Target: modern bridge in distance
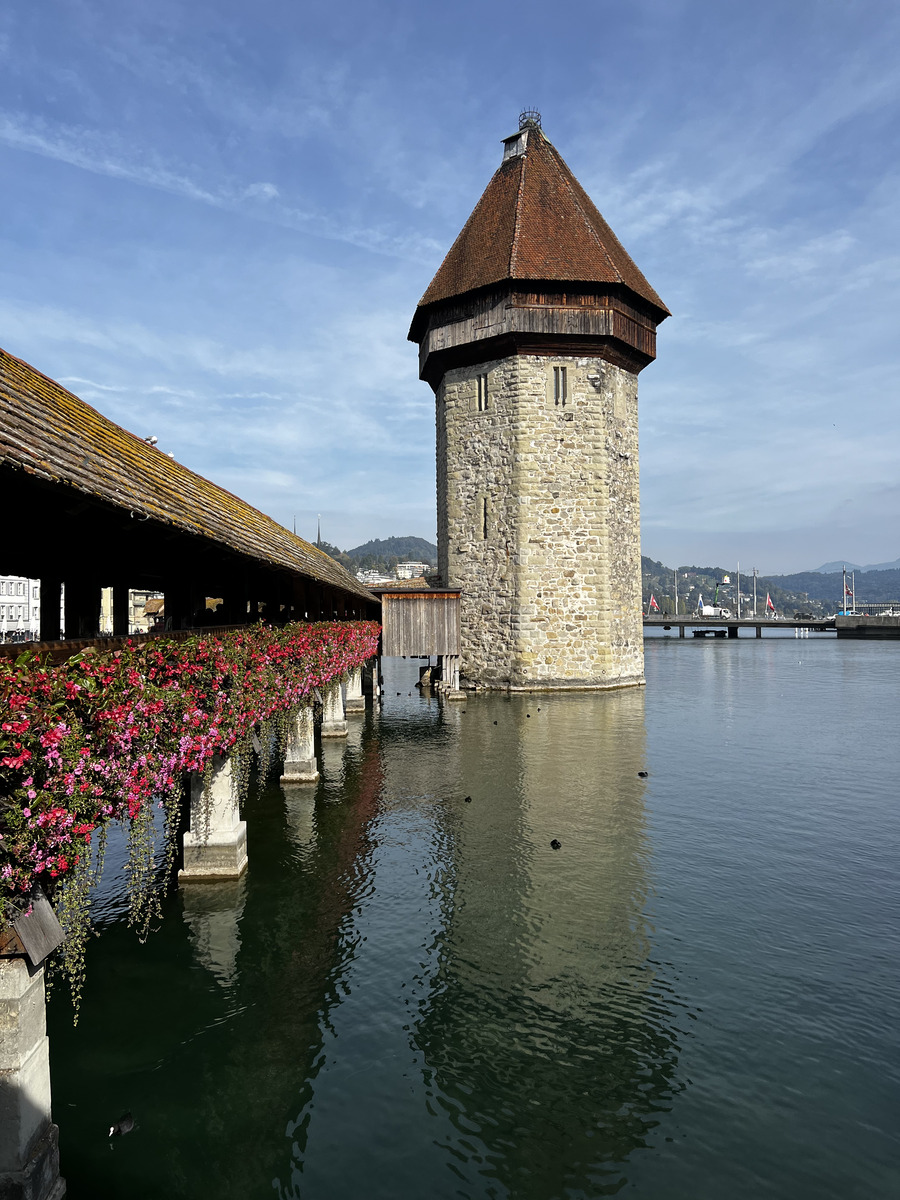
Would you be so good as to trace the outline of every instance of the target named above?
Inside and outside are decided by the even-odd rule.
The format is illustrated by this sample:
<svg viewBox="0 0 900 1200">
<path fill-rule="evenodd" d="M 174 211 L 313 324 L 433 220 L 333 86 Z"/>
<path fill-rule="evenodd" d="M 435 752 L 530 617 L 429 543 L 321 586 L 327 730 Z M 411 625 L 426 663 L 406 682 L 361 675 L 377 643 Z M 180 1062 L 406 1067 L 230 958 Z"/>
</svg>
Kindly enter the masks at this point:
<svg viewBox="0 0 900 1200">
<path fill-rule="evenodd" d="M 762 617 L 705 617 L 693 614 L 682 614 L 675 616 L 652 614 L 643 617 L 643 628 L 678 629 L 680 638 L 684 638 L 686 629 L 690 628 L 695 636 L 725 636 L 736 639 L 742 630 L 754 630 L 756 638 L 761 638 L 763 629 L 802 629 L 814 633 L 837 633 L 838 638 L 861 638 L 885 640 L 900 639 L 900 616 L 842 615 L 830 618 L 814 618 L 810 617 L 769 619 Z"/>
</svg>

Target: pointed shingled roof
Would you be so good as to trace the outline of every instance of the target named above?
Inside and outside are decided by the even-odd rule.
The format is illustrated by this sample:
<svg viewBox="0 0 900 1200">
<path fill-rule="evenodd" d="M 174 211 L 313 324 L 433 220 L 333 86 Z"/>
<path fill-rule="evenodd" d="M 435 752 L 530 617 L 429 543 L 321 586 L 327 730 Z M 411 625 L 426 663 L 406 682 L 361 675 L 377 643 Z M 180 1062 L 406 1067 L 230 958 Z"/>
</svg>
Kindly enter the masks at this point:
<svg viewBox="0 0 900 1200">
<path fill-rule="evenodd" d="M 537 126 L 531 126 L 507 141 L 513 151 L 524 142 L 524 152 L 505 157 L 419 303 L 419 309 L 497 283 L 511 280 L 624 285 L 660 312 L 660 320 L 670 313 L 633 261 L 557 151 Z"/>
</svg>

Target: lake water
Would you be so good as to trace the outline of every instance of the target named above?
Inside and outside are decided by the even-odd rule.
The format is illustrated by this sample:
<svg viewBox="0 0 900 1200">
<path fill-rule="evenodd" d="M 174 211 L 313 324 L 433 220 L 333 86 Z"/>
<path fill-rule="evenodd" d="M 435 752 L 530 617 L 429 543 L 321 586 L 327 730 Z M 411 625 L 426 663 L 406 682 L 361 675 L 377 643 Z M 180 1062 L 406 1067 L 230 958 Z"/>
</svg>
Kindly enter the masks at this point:
<svg viewBox="0 0 900 1200">
<path fill-rule="evenodd" d="M 91 945 L 82 1018 L 76 1029 L 62 994 L 49 1004 L 55 1117 L 61 1128 L 62 1167 L 73 1200 L 197 1197 L 338 1200 L 637 1196 L 648 1200 L 885 1199 L 900 1196 L 900 882 L 899 645 L 774 637 L 733 641 L 647 638 L 646 689 L 596 695 L 482 695 L 445 707 L 416 693 L 417 663 L 387 662 L 384 707 L 353 719 L 349 741 L 324 745 L 324 777 L 317 788 L 285 794 L 271 782 L 248 801 L 250 870 L 241 882 L 172 891 L 161 927 L 142 947 L 124 926 L 114 846 L 101 900 L 102 936 Z M 106 1128 L 129 1108 L 136 1131 L 110 1144 Z"/>
</svg>

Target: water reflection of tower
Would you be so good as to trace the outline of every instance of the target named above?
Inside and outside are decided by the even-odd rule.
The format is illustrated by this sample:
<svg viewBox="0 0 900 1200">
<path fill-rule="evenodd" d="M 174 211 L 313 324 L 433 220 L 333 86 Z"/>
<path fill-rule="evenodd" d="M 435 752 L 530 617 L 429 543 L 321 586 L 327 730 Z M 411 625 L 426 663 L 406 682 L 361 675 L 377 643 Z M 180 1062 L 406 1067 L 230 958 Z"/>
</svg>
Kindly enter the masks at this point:
<svg viewBox="0 0 900 1200">
<path fill-rule="evenodd" d="M 649 943 L 645 917 L 649 850 L 645 825 L 643 694 L 621 692 L 600 697 L 574 694 L 541 700 L 513 695 L 508 701 L 478 701 L 479 717 L 462 723 L 459 746 L 460 786 L 474 798 L 455 812 L 450 833 L 453 863 L 444 946 L 430 996 L 423 1003 L 415 1037 L 434 1073 L 441 1104 L 451 1113 L 459 1138 L 451 1153 L 463 1178 L 495 1177 L 514 1195 L 555 1196 L 570 1188 L 592 1194 L 618 1188 L 624 1160 L 640 1145 L 673 1092 L 677 1046 L 661 983 L 648 962 Z M 549 847 L 554 836 L 563 842 L 559 852 Z"/>
</svg>

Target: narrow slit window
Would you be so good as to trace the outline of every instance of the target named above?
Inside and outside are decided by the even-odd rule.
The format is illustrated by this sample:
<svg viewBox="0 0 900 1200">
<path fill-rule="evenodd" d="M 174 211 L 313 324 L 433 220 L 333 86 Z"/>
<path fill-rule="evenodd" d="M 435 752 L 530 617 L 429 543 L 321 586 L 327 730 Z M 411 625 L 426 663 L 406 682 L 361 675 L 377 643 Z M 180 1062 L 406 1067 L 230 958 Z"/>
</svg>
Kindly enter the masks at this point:
<svg viewBox="0 0 900 1200">
<path fill-rule="evenodd" d="M 489 402 L 488 383 L 488 374 L 481 374 L 477 376 L 477 401 L 478 411 L 482 412 L 487 410 Z"/>
<path fill-rule="evenodd" d="M 565 406 L 567 401 L 567 367 L 553 367 L 554 401 L 557 406 Z"/>
<path fill-rule="evenodd" d="M 483 497 L 482 502 L 482 538 L 487 541 L 488 535 L 488 524 L 489 514 L 487 497 Z"/>
</svg>

